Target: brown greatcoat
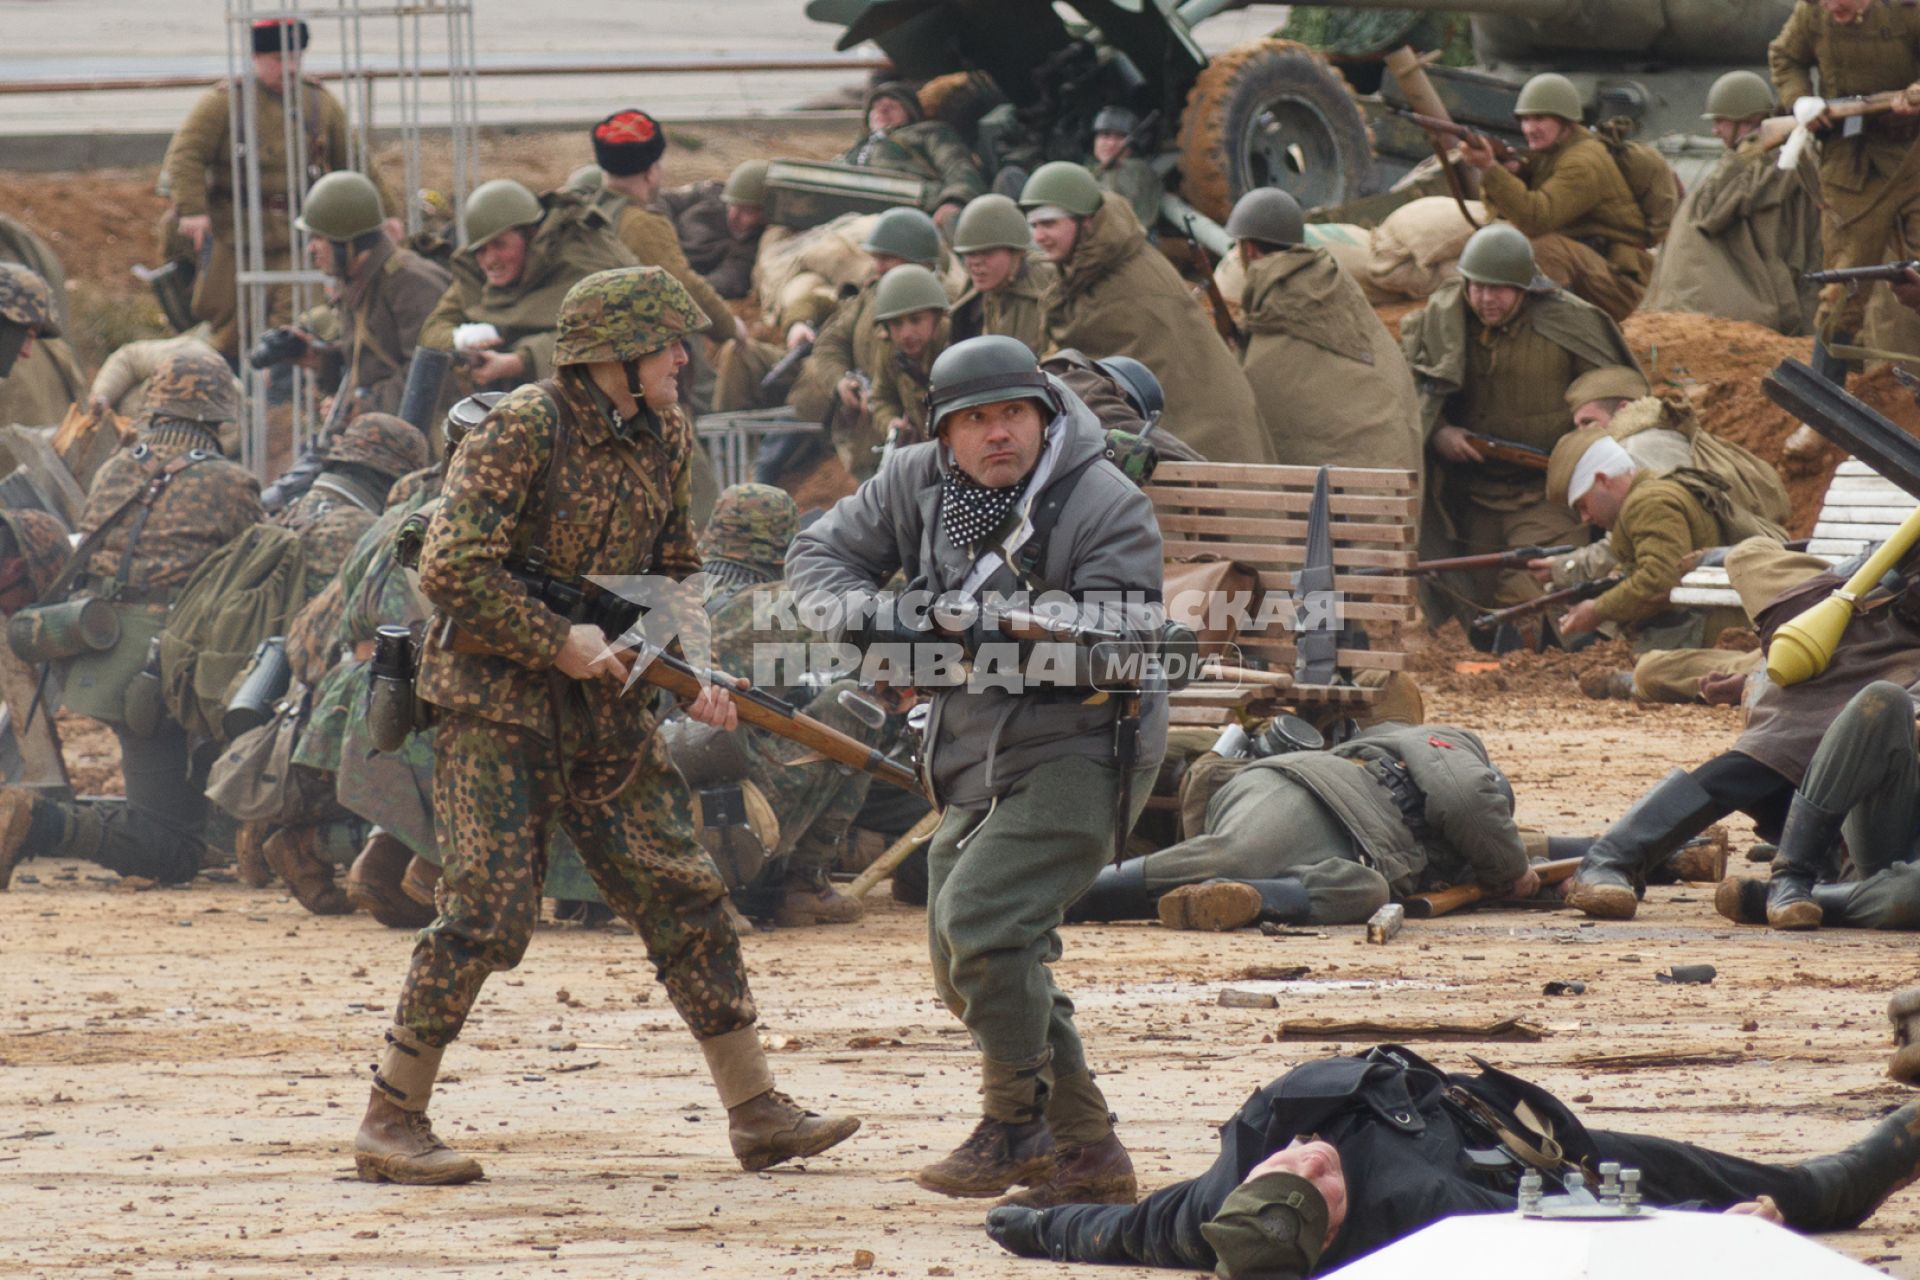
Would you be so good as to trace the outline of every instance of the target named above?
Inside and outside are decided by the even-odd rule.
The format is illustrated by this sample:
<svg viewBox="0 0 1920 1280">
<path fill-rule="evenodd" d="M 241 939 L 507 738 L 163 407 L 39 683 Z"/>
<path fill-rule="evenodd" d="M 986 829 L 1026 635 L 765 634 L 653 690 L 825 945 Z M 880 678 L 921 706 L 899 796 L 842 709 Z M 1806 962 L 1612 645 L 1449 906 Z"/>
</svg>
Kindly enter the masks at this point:
<svg viewBox="0 0 1920 1280">
<path fill-rule="evenodd" d="M 425 323 L 453 279 L 446 269 L 405 248 L 397 247 L 383 237 L 357 276 L 345 290 L 336 309 L 341 325 L 339 343 L 351 385 L 361 392 L 356 412 L 398 413 L 412 356 Z"/>
<path fill-rule="evenodd" d="M 1644 306 L 1647 310 L 1698 313 L 1752 322 L 1792 337 L 1810 332 L 1818 289 L 1802 280 L 1803 273 L 1821 266 L 1821 244 L 1818 202 L 1798 174 L 1778 171 L 1775 152 L 1752 137 L 1724 156 L 1707 177 L 1685 195 L 1658 256 Z"/>
<path fill-rule="evenodd" d="M 1252 391 L 1233 354 L 1219 338 L 1203 308 L 1167 259 L 1151 247 L 1124 196 L 1107 192 L 1100 209 L 1082 221 L 1077 241 L 1047 297 L 1046 326 L 1051 346 L 1076 348 L 1095 358 L 1124 354 L 1143 361 L 1163 383 L 1167 406 L 1163 427 L 1215 462 L 1273 463 L 1273 449 L 1262 427 Z"/>
<path fill-rule="evenodd" d="M 954 341 L 987 335 L 1009 336 L 1023 342 L 1040 357 L 1050 349 L 1045 326 L 1045 294 L 1058 276 L 1053 265 L 1037 255 L 1029 255 L 1011 277 L 999 288 L 984 295 L 970 285 L 956 302 L 953 311 Z"/>
<path fill-rule="evenodd" d="M 1277 460 L 1286 465 L 1368 467 L 1421 471 L 1424 439 L 1417 395 L 1405 356 L 1358 287 L 1325 249 L 1299 246 L 1266 254 L 1251 264 L 1241 302 L 1247 337 L 1242 363 Z"/>
</svg>

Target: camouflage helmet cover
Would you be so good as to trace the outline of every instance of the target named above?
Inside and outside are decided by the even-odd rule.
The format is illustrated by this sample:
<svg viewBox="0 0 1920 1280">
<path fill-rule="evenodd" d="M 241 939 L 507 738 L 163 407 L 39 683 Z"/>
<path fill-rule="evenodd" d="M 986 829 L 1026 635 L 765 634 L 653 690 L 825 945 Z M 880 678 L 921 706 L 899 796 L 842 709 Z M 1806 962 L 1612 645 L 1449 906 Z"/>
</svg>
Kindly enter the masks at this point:
<svg viewBox="0 0 1920 1280">
<path fill-rule="evenodd" d="M 627 267 L 599 271 L 577 282 L 565 296 L 558 314 L 554 361 L 558 365 L 632 360 L 658 350 L 683 337 L 708 328 L 711 322 L 677 280 L 661 267 Z"/>
<path fill-rule="evenodd" d="M 425 436 L 408 422 L 390 414 L 374 412 L 359 415 L 350 422 L 326 451 L 325 462 L 358 463 L 395 478 L 423 468 L 431 461 Z"/>
<path fill-rule="evenodd" d="M 27 267 L 13 263 L 0 263 L 0 317 L 14 324 L 29 328 L 37 336 L 51 338 L 60 336 L 51 290 L 44 279 Z"/>
<path fill-rule="evenodd" d="M 167 417 L 207 423 L 222 423 L 235 421 L 239 409 L 233 374 L 223 358 L 209 350 L 189 350 L 168 355 L 163 359 L 146 385 L 145 410 L 150 417 Z"/>
<path fill-rule="evenodd" d="M 720 495 L 709 522 L 699 539 L 699 551 L 703 561 L 726 560 L 778 574 L 784 565 L 786 550 L 798 531 L 798 508 L 793 498 L 784 489 L 762 484 L 741 484 L 730 487 Z"/>
</svg>

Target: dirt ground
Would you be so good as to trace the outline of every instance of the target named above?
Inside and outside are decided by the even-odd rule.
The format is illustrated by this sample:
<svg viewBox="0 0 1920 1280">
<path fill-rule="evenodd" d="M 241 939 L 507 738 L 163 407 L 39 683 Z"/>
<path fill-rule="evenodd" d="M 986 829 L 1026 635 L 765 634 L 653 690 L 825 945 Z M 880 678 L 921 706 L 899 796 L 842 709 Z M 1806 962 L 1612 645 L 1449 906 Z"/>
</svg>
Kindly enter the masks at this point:
<svg viewBox="0 0 1920 1280">
<path fill-rule="evenodd" d="M 719 1275 L 1043 1276 L 1061 1272 L 1001 1254 L 978 1229 L 986 1205 L 922 1193 L 904 1175 L 963 1137 L 977 1112 L 969 1042 L 927 989 L 922 916 L 878 894 L 858 927 L 756 934 L 744 942 L 781 1085 L 811 1104 L 859 1112 L 867 1125 L 848 1146 L 799 1168 L 744 1175 L 725 1154 L 724 1120 L 691 1042 L 653 981 L 638 942 L 623 932 L 543 927 L 520 969 L 493 980 L 433 1104 L 442 1134 L 484 1160 L 490 1179 L 469 1189 L 395 1189 L 352 1180 L 349 1142 L 411 942 L 363 917 L 316 919 L 276 892 L 246 890 L 218 871 L 187 889 L 132 892 L 85 864 L 27 863 L 0 902 L 0 946 L 13 976 L 0 1039 L 0 1199 L 15 1209 L 0 1247 L 0 1273 L 27 1276 L 359 1276 L 553 1273 L 577 1277 Z M 1561 1092 L 1597 1126 L 1658 1131 L 1780 1161 L 1836 1147 L 1909 1095 L 1884 1079 L 1886 994 L 1917 977 L 1910 938 L 1837 932 L 1788 936 L 1726 926 L 1702 885 L 1654 889 L 1636 922 L 1591 924 L 1567 913 L 1482 913 L 1410 925 L 1390 946 L 1368 946 L 1359 927 L 1288 936 L 1175 934 L 1148 923 L 1071 928 L 1059 970 L 1147 1188 L 1199 1171 L 1212 1158 L 1213 1130 L 1255 1087 L 1302 1059 L 1359 1044 L 1282 1041 L 1282 1025 L 1298 1018 L 1483 1020 L 1516 1015 L 1544 1029 L 1538 1042 L 1414 1043 L 1447 1066 L 1474 1052 Z M 1723 749 L 1738 729 L 1733 710 L 1590 703 L 1572 692 L 1573 666 L 1527 658 L 1482 675 L 1453 673 L 1464 651 L 1438 644 L 1419 656 L 1431 716 L 1477 727 L 1515 779 L 1523 820 L 1566 834 L 1597 830 L 1666 769 Z M 1920 1276 L 1920 1192 L 1906 1193 L 1832 1245 L 1898 1276 Z M 1658 971 L 1706 961 L 1720 971 L 1710 987 L 1657 984 Z M 1277 1009 L 1220 1008 L 1225 988 L 1274 993 Z M 1578 978 L 1586 996 L 1548 999 L 1544 982 Z M 1298 981 L 1262 976 L 1304 964 Z"/>
</svg>

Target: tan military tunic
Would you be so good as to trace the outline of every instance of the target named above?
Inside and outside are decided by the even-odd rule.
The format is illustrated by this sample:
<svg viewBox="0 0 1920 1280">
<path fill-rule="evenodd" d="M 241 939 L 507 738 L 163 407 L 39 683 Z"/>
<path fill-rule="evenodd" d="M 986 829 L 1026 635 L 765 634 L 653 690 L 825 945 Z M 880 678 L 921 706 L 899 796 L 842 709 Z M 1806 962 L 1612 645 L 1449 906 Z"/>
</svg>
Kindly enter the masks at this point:
<svg viewBox="0 0 1920 1280">
<path fill-rule="evenodd" d="M 1046 336 L 1044 309 L 1046 292 L 1058 275 L 1054 266 L 1036 255 L 1030 255 L 1000 288 L 984 294 L 970 286 L 955 304 L 953 313 L 955 341 L 986 335 L 1009 336 L 1021 341 L 1039 356 L 1045 354 L 1050 345 Z"/>
</svg>

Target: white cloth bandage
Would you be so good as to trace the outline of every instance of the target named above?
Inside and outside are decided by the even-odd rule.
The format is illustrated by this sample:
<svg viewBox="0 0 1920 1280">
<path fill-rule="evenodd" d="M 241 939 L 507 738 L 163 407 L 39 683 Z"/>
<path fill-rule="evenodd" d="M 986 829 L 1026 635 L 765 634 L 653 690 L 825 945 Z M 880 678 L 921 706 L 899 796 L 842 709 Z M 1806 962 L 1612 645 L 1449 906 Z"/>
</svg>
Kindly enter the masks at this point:
<svg viewBox="0 0 1920 1280">
<path fill-rule="evenodd" d="M 1602 436 L 1589 446 L 1575 466 L 1569 486 L 1567 499 L 1569 506 L 1576 504 L 1588 493 L 1598 475 L 1603 474 L 1616 477 L 1630 474 L 1636 469 L 1631 456 L 1621 444 L 1609 436 Z"/>
<path fill-rule="evenodd" d="M 456 326 L 454 337 L 455 349 L 463 353 L 490 349 L 499 345 L 502 336 L 492 323 L 466 323 Z"/>
<path fill-rule="evenodd" d="M 1042 205 L 1026 212 L 1026 220 L 1030 226 L 1043 222 L 1067 219 L 1074 216 L 1071 212 L 1058 205 Z"/>
</svg>

